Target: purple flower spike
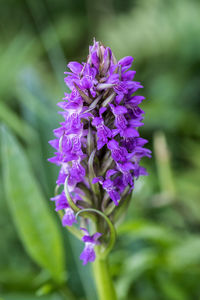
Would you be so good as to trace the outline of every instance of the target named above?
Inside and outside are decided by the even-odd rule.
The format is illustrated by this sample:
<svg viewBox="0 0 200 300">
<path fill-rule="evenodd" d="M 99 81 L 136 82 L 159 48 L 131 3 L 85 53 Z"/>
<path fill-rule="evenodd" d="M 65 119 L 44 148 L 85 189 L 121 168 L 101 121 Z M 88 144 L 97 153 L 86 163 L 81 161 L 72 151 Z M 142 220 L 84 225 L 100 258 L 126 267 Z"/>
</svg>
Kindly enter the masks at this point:
<svg viewBox="0 0 200 300">
<path fill-rule="evenodd" d="M 53 131 L 55 136 L 49 143 L 55 150 L 54 155 L 49 161 L 59 166 L 60 170 L 56 183 L 62 191 L 61 194 L 50 199 L 55 201 L 56 211 L 63 210 L 64 214 L 62 221 L 63 226 L 71 226 L 76 222 L 75 213 L 84 209 L 88 210 L 87 216 L 93 211 L 100 211 L 98 222 L 104 222 L 102 214 L 109 215 L 110 220 L 115 220 L 120 215 L 118 207 L 125 201 L 127 196 L 134 188 L 135 181 L 142 175 L 147 175 L 146 170 L 139 164 L 142 157 L 151 157 L 151 151 L 143 147 L 148 141 L 140 136 L 139 129 L 143 124 L 144 112 L 139 106 L 145 98 L 139 95 L 135 95 L 136 91 L 143 87 L 140 82 L 134 81 L 135 71 L 130 69 L 134 60 L 130 55 L 117 61 L 110 48 L 106 47 L 99 42 L 94 41 L 93 45 L 89 47 L 89 54 L 86 61 L 82 63 L 73 61 L 68 63 L 67 68 L 65 82 L 71 91 L 69 94 L 65 93 L 64 98 L 57 104 L 61 110 L 59 114 L 64 118 L 59 127 Z M 86 233 L 83 238 L 85 247 L 80 257 L 84 264 L 95 260 L 94 246 L 99 243 L 98 239 L 102 233 L 101 242 L 105 246 L 108 241 L 108 235 L 103 232 L 90 236 L 87 230 L 83 229 Z M 79 218 L 84 218 L 87 214 L 80 214 Z M 104 223 L 99 228 L 105 228 Z M 90 224 L 89 217 L 86 223 Z"/>
</svg>

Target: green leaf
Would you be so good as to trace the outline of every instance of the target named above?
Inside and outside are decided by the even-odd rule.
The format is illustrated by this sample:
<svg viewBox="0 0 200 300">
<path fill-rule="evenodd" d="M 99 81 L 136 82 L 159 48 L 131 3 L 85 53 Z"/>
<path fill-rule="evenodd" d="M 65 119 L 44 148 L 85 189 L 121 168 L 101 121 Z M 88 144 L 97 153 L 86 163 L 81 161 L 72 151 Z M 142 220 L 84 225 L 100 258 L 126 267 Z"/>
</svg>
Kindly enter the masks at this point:
<svg viewBox="0 0 200 300">
<path fill-rule="evenodd" d="M 122 271 L 116 285 L 117 289 L 117 292 L 119 299 L 127 299 L 127 297 L 126 297 L 131 286 L 141 275 L 149 270 L 154 267 L 155 267 L 157 254 L 155 251 L 151 250 L 141 250 L 141 251 L 132 255 L 125 260 Z"/>
<path fill-rule="evenodd" d="M 164 227 L 159 224 L 156 224 L 150 221 L 146 221 L 142 219 L 137 219 L 139 220 L 129 221 L 119 226 L 119 227 L 117 231 L 119 235 L 123 235 L 125 234 L 129 235 L 133 239 L 144 239 L 152 241 L 159 244 L 167 246 L 168 245 L 173 244 L 176 240 L 177 239 L 174 235 L 169 229 Z"/>
<path fill-rule="evenodd" d="M 4 103 L 0 101 L 0 120 L 4 122 L 7 125 L 18 135 L 24 140 L 27 142 L 30 142 L 30 140 L 32 141 L 36 139 L 37 134 L 35 130 L 23 120 L 5 104 Z"/>
<path fill-rule="evenodd" d="M 163 274 L 158 272 L 157 277 L 159 286 L 162 292 L 163 296 L 164 299 L 177 300 L 188 300 L 189 298 L 185 290 L 185 287 L 183 286 L 179 283 L 174 281 L 172 277 L 171 279 L 170 276 L 164 276 L 167 274 Z"/>
<path fill-rule="evenodd" d="M 3 177 L 6 195 L 11 212 L 20 237 L 29 255 L 42 267 L 49 271 L 49 272 L 56 282 L 62 282 L 64 273 L 64 253 L 60 234 L 57 225 L 50 212 L 36 180 L 33 175 L 26 157 L 23 150 L 14 137 L 7 129 L 2 128 L 2 151 L 3 173 Z"/>
<path fill-rule="evenodd" d="M 175 246 L 170 249 L 167 255 L 167 259 L 168 265 L 172 267 L 173 269 L 180 270 L 187 269 L 185 268 L 191 269 L 191 267 L 195 267 L 199 268 L 200 254 L 200 240 L 199 236 L 193 235 L 194 236 L 190 235 L 192 236 L 186 237 L 179 244 Z"/>
</svg>

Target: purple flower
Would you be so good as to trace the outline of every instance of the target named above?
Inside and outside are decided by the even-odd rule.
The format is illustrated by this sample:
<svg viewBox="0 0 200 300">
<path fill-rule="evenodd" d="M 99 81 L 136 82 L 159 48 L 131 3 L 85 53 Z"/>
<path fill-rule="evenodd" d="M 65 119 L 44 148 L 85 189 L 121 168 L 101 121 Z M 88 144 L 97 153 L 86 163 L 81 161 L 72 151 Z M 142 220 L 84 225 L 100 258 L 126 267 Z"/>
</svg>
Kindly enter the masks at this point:
<svg viewBox="0 0 200 300">
<path fill-rule="evenodd" d="M 118 172 L 114 170 L 111 170 L 107 171 L 107 172 L 105 181 L 102 177 L 97 177 L 93 179 L 92 183 L 96 183 L 98 182 L 102 185 L 103 189 L 107 192 L 110 197 L 110 198 L 116 205 L 120 204 L 118 202 L 120 199 L 120 195 L 118 191 L 116 190 L 120 187 L 116 185 L 115 182 L 110 179 L 110 178 L 112 175 L 117 173 Z"/>
<path fill-rule="evenodd" d="M 84 228 L 81 228 L 81 230 L 85 231 L 86 234 L 82 237 L 82 239 L 85 244 L 84 250 L 83 251 L 80 256 L 80 259 L 83 260 L 83 265 L 87 264 L 88 262 L 92 262 L 95 260 L 96 256 L 94 249 L 95 245 L 98 245 L 99 243 L 99 241 L 98 240 L 101 235 L 101 233 L 97 232 L 91 236 L 90 236 L 88 231 Z"/>
<path fill-rule="evenodd" d="M 128 152 L 126 148 L 124 147 L 119 146 L 119 143 L 115 140 L 114 139 L 110 141 L 109 142 L 107 146 L 109 150 L 110 148 L 111 154 L 111 155 L 114 161 L 116 162 L 120 161 L 122 162 L 126 162 L 127 160 Z"/>
<path fill-rule="evenodd" d="M 132 186 L 133 184 L 133 173 L 130 172 L 135 169 L 135 165 L 130 162 L 128 162 L 123 164 L 118 163 L 117 166 L 118 170 L 122 173 L 123 177 L 122 175 L 123 182 L 125 186 L 129 185 Z"/>
<path fill-rule="evenodd" d="M 85 170 L 84 168 L 79 161 L 74 160 L 73 162 L 72 160 L 72 165 L 70 171 L 69 181 L 77 183 L 82 181 L 85 176 Z"/>
<path fill-rule="evenodd" d="M 115 136 L 119 133 L 121 137 L 125 137 L 126 138 L 139 136 L 139 134 L 136 128 L 142 125 L 143 124 L 136 120 L 132 123 L 130 122 L 134 120 L 128 121 L 126 118 L 125 114 L 129 112 L 128 111 L 127 108 L 121 105 L 122 106 L 115 106 L 112 104 L 110 104 L 111 109 L 115 117 L 115 127 L 117 128 L 112 130 L 113 134 L 113 136 Z M 127 117 L 128 119 L 128 114 Z"/>
<path fill-rule="evenodd" d="M 76 62 L 71 62 L 68 64 L 68 68 L 70 68 L 70 69 L 73 73 L 78 74 L 82 71 L 83 67 L 80 63 Z"/>
<path fill-rule="evenodd" d="M 112 200 L 115 204 L 116 205 L 118 205 L 118 201 L 120 200 L 120 195 L 117 191 L 113 181 L 109 179 L 106 179 L 103 183 L 102 185 L 104 189 L 109 195 Z"/>
<path fill-rule="evenodd" d="M 65 226 L 71 226 L 75 223 L 77 222 L 76 219 L 74 212 L 71 208 L 72 207 L 69 207 L 65 209 L 65 214 L 62 219 L 62 225 Z"/>
<path fill-rule="evenodd" d="M 96 127 L 97 131 L 97 138 L 98 136 L 97 145 L 97 150 L 100 150 L 104 145 L 108 143 L 108 139 L 112 137 L 112 133 L 110 129 L 106 126 L 105 127 L 104 121 L 102 115 L 106 109 L 105 107 L 102 107 L 99 112 L 100 117 L 94 117 L 93 122 L 92 120 L 92 125 Z"/>
<path fill-rule="evenodd" d="M 51 198 L 52 201 L 55 201 L 56 208 L 54 209 L 57 211 L 64 209 L 67 209 L 65 208 L 69 207 L 64 191 L 61 194 L 57 195 L 56 196 Z"/>
<path fill-rule="evenodd" d="M 74 222 L 75 224 L 76 222 L 76 220 L 74 212 L 69 205 L 66 197 L 64 191 L 60 194 L 55 196 L 56 197 L 51 198 L 52 201 L 55 201 L 56 209 L 55 209 L 56 211 L 63 210 L 65 211 L 65 213 L 62 219 L 62 225 L 65 226 L 72 226 Z"/>
<path fill-rule="evenodd" d="M 53 131 L 55 136 L 49 143 L 55 149 L 54 156 L 48 160 L 59 166 L 60 170 L 56 183 L 61 189 L 65 185 L 66 197 L 64 192 L 50 199 L 55 200 L 56 210 L 63 210 L 64 214 L 62 221 L 63 226 L 71 226 L 77 221 L 73 210 L 90 209 L 100 210 L 104 213 L 113 201 L 116 206 L 125 201 L 126 197 L 134 188 L 134 181 L 142 175 L 147 175 L 146 170 L 139 164 L 142 157 L 151 157 L 151 151 L 143 147 L 148 141 L 140 136 L 139 129 L 142 125 L 144 112 L 139 106 L 145 97 L 134 94 L 137 90 L 144 87 L 138 81 L 134 81 L 135 71 L 130 69 L 134 59 L 130 55 L 117 61 L 110 48 L 104 46 L 99 42 L 94 41 L 93 45 L 89 47 L 89 55 L 84 63 L 72 62 L 68 63 L 67 68 L 65 82 L 71 91 L 69 94 L 65 93 L 64 98 L 57 105 L 62 109 L 59 113 L 63 118 L 60 126 Z M 83 238 L 85 248 L 80 257 L 84 264 L 95 259 L 94 246 L 99 243 L 98 239 L 101 234 L 97 233 L 91 236 L 85 229 L 86 234 Z M 115 208 L 109 216 L 111 220 L 115 219 Z M 100 241 L 106 245 L 106 239 L 104 233 Z M 85 217 L 81 213 L 80 218 Z"/>
</svg>

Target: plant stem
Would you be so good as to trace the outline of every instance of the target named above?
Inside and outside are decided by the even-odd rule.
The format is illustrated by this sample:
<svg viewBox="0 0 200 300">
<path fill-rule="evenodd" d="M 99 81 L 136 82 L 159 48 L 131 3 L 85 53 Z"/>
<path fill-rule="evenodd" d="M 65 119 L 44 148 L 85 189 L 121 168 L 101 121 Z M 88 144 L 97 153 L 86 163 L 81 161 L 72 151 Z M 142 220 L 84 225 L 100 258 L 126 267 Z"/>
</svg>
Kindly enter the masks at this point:
<svg viewBox="0 0 200 300">
<path fill-rule="evenodd" d="M 109 272 L 108 263 L 106 258 L 102 259 L 97 257 L 95 261 L 92 265 L 93 265 L 93 272 L 95 279 L 98 296 L 98 299 L 101 300 L 117 300 L 117 298 L 115 290 L 112 279 Z"/>
</svg>

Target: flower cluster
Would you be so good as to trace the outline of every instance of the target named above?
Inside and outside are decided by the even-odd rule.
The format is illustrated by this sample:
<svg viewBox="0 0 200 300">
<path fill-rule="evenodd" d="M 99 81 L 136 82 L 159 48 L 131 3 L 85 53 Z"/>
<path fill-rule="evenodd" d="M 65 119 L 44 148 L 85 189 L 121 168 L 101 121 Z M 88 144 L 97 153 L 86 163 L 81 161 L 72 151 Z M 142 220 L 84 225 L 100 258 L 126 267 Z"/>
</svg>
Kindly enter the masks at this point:
<svg viewBox="0 0 200 300">
<path fill-rule="evenodd" d="M 140 159 L 145 156 L 150 157 L 150 150 L 143 147 L 148 141 L 140 137 L 138 129 L 142 124 L 144 111 L 138 106 L 145 97 L 133 94 L 142 87 L 141 83 L 133 80 L 136 72 L 130 69 L 134 58 L 129 56 L 117 61 L 110 48 L 104 46 L 95 40 L 93 45 L 89 47 L 89 53 L 86 63 L 70 62 L 67 67 L 71 70 L 66 73 L 65 83 L 72 92 L 64 96 L 63 101 L 57 104 L 63 109 L 62 114 L 64 121 L 60 123 L 60 127 L 54 130 L 55 139 L 49 142 L 56 150 L 54 157 L 48 160 L 60 166 L 59 176 L 56 182 L 58 186 L 63 186 L 67 180 L 69 194 L 74 204 L 80 209 L 91 207 L 101 210 L 104 214 L 113 202 L 115 207 L 110 215 L 115 214 L 115 210 L 124 202 L 128 194 L 134 187 L 134 180 L 141 175 L 147 175 L 146 170 L 139 165 Z M 51 199 L 55 201 L 56 210 L 64 210 L 65 213 L 62 222 L 64 226 L 71 226 L 77 221 L 64 191 L 60 194 Z M 94 260 L 93 248 L 101 234 L 91 236 L 87 233 L 83 240 L 86 244 L 84 252 L 80 255 L 84 263 Z"/>
</svg>

